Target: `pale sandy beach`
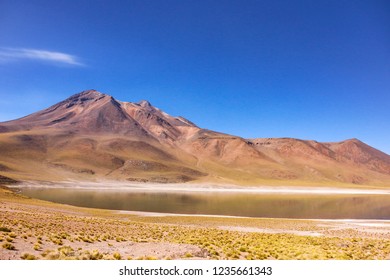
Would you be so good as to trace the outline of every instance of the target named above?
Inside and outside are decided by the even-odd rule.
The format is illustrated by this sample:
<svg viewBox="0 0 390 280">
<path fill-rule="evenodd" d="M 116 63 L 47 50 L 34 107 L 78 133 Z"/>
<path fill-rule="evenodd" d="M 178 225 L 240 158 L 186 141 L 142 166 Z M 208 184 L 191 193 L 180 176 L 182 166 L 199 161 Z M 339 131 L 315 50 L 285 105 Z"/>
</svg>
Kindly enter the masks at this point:
<svg viewBox="0 0 390 280">
<path fill-rule="evenodd" d="M 29 181 L 16 185 L 12 187 L 17 187 L 64 188 L 107 190 L 116 190 L 150 192 L 208 192 L 237 193 L 282 194 L 330 194 L 367 194 L 390 195 L 390 190 L 381 188 L 359 188 L 327 187 L 306 186 L 302 187 L 298 186 L 240 186 L 234 185 L 212 184 L 201 183 L 197 184 L 185 183 L 187 184 L 162 184 L 134 183 L 111 181 L 90 182 L 70 181 L 51 182 Z"/>
</svg>

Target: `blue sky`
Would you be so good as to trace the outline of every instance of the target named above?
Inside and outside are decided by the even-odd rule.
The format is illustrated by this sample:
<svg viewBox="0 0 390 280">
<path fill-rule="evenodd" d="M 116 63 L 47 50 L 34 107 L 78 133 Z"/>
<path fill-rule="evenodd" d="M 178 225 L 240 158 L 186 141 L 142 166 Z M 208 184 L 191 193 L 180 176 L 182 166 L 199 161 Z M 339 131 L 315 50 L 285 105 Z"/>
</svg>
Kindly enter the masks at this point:
<svg viewBox="0 0 390 280">
<path fill-rule="evenodd" d="M 245 137 L 290 137 L 323 141 L 337 141 L 356 137 L 390 155 L 390 2 L 386 0 L 340 0 L 314 1 L 310 0 L 204 1 L 175 0 L 89 1 L 34 1 L 0 0 L 0 121 L 17 118 L 47 107 L 85 89 L 95 89 L 113 96 L 119 100 L 136 102 L 145 99 L 170 114 L 184 116 L 202 127 Z"/>
</svg>

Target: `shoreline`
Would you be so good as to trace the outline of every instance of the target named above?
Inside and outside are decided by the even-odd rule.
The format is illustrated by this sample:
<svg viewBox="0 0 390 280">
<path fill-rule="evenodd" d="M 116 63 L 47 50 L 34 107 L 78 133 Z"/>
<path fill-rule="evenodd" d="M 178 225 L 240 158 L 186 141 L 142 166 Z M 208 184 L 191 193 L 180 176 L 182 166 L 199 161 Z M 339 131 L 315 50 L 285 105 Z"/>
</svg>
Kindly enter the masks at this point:
<svg viewBox="0 0 390 280">
<path fill-rule="evenodd" d="M 370 188 L 356 188 L 334 187 L 330 186 L 326 187 L 310 186 L 307 187 L 303 186 L 249 186 L 224 185 L 199 183 L 201 184 L 158 184 L 117 182 L 113 181 L 101 182 L 91 182 L 69 181 L 52 182 L 26 181 L 21 183 L 9 186 L 14 189 L 21 188 L 67 188 L 95 190 L 111 190 L 137 192 L 153 192 L 176 193 L 186 193 L 190 192 L 197 193 L 242 193 L 271 194 L 280 194 L 335 195 L 390 195 L 390 190 Z"/>
<path fill-rule="evenodd" d="M 361 226 L 374 227 L 387 227 L 388 225 L 390 231 L 390 219 L 327 219 L 316 219 L 310 218 L 306 219 L 302 218 L 280 218 L 262 217 L 240 216 L 225 215 L 189 214 L 167 213 L 158 212 L 142 211 L 120 210 L 111 210 L 118 214 L 139 216 L 142 217 L 184 217 L 215 218 L 238 219 L 252 219 L 273 220 L 277 219 L 278 220 L 301 221 L 326 222 L 348 224 L 352 224 Z"/>
</svg>

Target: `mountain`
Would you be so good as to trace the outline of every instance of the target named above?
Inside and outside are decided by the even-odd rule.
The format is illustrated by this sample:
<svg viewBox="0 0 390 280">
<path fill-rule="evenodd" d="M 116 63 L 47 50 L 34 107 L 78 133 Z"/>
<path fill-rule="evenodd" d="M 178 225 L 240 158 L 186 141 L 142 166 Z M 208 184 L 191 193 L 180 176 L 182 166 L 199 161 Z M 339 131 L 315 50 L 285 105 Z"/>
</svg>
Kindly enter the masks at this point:
<svg viewBox="0 0 390 280">
<path fill-rule="evenodd" d="M 43 129 L 49 129 L 59 130 L 76 133 L 93 134 L 112 134 L 130 136 L 131 138 L 144 139 L 149 139 L 154 138 L 176 140 L 181 134 L 179 127 L 197 127 L 183 118 L 174 118 L 152 106 L 148 101 L 141 101 L 140 103 L 120 102 L 112 97 L 98 92 L 94 90 L 89 90 L 74 95 L 65 100 L 46 109 L 17 120 L 0 124 L 0 131 L 4 132 Z"/>
<path fill-rule="evenodd" d="M 94 90 L 88 90 L 71 96 L 67 99 L 48 108 L 19 119 L 0 123 L 0 173 L 5 176 L 23 180 L 124 180 L 140 182 L 157 182 L 161 183 L 194 181 L 257 185 L 328 185 L 353 184 L 387 186 L 390 182 L 390 156 L 355 139 L 332 143 L 324 143 L 288 138 L 270 138 L 248 139 L 200 128 L 190 121 L 182 117 L 174 117 L 153 106 L 147 100 L 136 103 L 119 101 L 110 96 Z"/>
</svg>

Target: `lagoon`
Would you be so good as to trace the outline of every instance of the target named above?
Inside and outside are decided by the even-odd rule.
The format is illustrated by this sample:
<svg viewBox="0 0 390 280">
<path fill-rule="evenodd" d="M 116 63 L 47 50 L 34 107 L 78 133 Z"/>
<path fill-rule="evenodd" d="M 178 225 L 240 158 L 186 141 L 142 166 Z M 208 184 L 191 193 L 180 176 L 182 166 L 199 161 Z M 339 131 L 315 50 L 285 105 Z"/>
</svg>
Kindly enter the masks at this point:
<svg viewBox="0 0 390 280">
<path fill-rule="evenodd" d="M 171 191 L 137 188 L 110 188 L 98 189 L 94 188 L 48 187 L 35 187 L 23 187 L 19 189 L 22 194 L 30 197 L 58 203 L 84 207 L 117 210 L 198 215 L 214 215 L 248 217 L 279 218 L 310 219 L 390 219 L 390 195 L 386 193 L 364 192 L 341 192 L 337 193 L 299 192 L 254 192 L 209 190 L 187 191 L 177 190 Z"/>
</svg>

